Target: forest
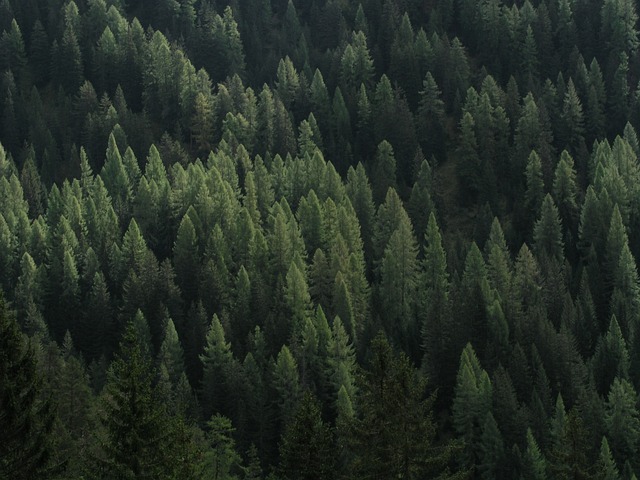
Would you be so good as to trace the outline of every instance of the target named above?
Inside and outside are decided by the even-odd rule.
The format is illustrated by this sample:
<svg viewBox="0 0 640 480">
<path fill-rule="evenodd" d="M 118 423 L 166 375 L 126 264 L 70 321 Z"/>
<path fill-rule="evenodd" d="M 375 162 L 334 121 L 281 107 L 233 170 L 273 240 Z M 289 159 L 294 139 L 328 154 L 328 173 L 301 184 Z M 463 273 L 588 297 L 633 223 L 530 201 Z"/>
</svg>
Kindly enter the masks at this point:
<svg viewBox="0 0 640 480">
<path fill-rule="evenodd" d="M 631 480 L 640 474 L 640 224 L 640 61 L 637 1 L 617 0 L 0 0 L 0 479 L 309 480 L 518 479 Z"/>
</svg>

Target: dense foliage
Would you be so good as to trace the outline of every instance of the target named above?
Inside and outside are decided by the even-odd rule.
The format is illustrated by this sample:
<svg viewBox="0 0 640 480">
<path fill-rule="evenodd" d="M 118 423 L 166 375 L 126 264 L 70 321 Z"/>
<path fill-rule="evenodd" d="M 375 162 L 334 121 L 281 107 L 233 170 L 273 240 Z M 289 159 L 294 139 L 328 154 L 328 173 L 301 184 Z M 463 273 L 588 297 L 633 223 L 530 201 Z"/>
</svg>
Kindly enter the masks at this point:
<svg viewBox="0 0 640 480">
<path fill-rule="evenodd" d="M 242 0 L 0 0 L 0 290 L 0 478 L 301 479 L 479 478 L 630 479 L 640 472 L 640 279 L 635 259 L 640 255 L 640 63 L 636 3 L 629 0 L 433 0 Z"/>
</svg>

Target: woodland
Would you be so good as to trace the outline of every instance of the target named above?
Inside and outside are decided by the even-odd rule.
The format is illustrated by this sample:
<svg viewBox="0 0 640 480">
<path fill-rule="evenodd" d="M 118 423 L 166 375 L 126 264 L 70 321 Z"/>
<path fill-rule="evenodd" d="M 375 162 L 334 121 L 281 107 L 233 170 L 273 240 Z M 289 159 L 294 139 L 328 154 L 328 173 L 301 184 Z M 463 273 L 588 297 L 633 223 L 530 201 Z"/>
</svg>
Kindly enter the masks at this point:
<svg viewBox="0 0 640 480">
<path fill-rule="evenodd" d="M 0 0 L 0 479 L 309 480 L 535 479 L 632 480 L 640 473 L 640 249 L 640 62 L 637 1 L 617 0 Z"/>
</svg>

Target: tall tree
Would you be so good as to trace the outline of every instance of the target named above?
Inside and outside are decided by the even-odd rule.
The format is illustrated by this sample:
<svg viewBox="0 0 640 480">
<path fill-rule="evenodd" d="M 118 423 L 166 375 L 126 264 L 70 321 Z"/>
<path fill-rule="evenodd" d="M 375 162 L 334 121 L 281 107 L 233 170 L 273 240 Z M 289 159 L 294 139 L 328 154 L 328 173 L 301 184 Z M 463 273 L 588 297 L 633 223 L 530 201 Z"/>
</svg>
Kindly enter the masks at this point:
<svg viewBox="0 0 640 480">
<path fill-rule="evenodd" d="M 101 422 L 105 432 L 105 439 L 101 444 L 101 452 L 97 459 L 97 472 L 100 478 L 173 478 L 174 473 L 178 473 L 180 464 L 176 455 L 178 451 L 173 447 L 176 440 L 174 426 L 171 418 L 167 416 L 164 406 L 158 401 L 155 390 L 152 384 L 153 374 L 149 358 L 143 355 L 143 349 L 140 343 L 133 322 L 128 323 L 117 355 L 110 369 L 104 400 L 104 412 Z"/>
<path fill-rule="evenodd" d="M 551 196 L 547 193 L 542 204 L 540 217 L 536 222 L 534 227 L 533 236 L 535 243 L 535 251 L 538 256 L 545 256 L 559 260 L 564 258 L 564 248 L 562 232 L 562 224 L 560 219 L 558 210 Z"/>
<path fill-rule="evenodd" d="M 381 277 L 380 284 L 380 295 L 383 323 L 390 337 L 401 340 L 406 350 L 415 353 L 417 345 L 413 345 L 413 340 L 417 339 L 418 329 L 415 317 L 416 311 L 416 292 L 419 277 L 417 256 L 418 250 L 412 227 L 408 219 L 403 218 L 395 232 L 391 235 L 384 254 L 380 268 Z"/>
<path fill-rule="evenodd" d="M 605 416 L 605 423 L 612 450 L 614 457 L 619 464 L 623 464 L 630 459 L 634 465 L 638 462 L 633 453 L 637 450 L 640 439 L 640 420 L 636 404 L 636 393 L 632 385 L 628 381 L 615 378 L 607 397 Z"/>
<path fill-rule="evenodd" d="M 0 475 L 4 478 L 26 479 L 37 478 L 52 478 L 55 473 L 50 462 L 53 453 L 52 432 L 54 417 L 49 401 L 41 398 L 41 380 L 38 375 L 33 347 L 21 333 L 15 319 L 6 306 L 4 299 L 0 296 L 0 381 L 3 386 L 0 390 L 0 428 L 3 433 L 3 440 L 0 445 Z"/>
<path fill-rule="evenodd" d="M 284 479 L 321 480 L 334 478 L 335 474 L 334 464 L 335 460 L 333 450 L 331 430 L 328 425 L 322 421 L 320 403 L 307 391 L 303 396 L 291 422 L 284 432 L 280 445 L 280 469 Z"/>
<path fill-rule="evenodd" d="M 446 465 L 457 448 L 451 443 L 440 446 L 434 444 L 435 428 L 431 413 L 434 397 L 424 398 L 425 379 L 415 372 L 406 356 L 394 354 L 384 335 L 380 334 L 372 341 L 370 366 L 363 378 L 360 401 L 357 409 L 358 413 L 349 424 L 349 446 L 353 454 L 349 468 L 355 478 L 387 479 L 392 478 L 414 479 L 423 478 L 427 475 L 438 475 L 442 478 L 458 478 L 449 474 Z"/>
<path fill-rule="evenodd" d="M 447 268 L 446 253 L 442 244 L 442 237 L 434 215 L 431 212 L 425 236 L 424 256 L 422 262 L 421 288 L 423 292 L 419 307 L 419 318 L 421 322 L 421 329 L 422 347 L 425 353 L 423 367 L 427 367 L 429 376 L 436 384 L 440 384 L 441 367 L 444 362 L 443 356 L 446 350 L 448 335 L 446 318 L 449 311 L 449 282 Z"/>
</svg>

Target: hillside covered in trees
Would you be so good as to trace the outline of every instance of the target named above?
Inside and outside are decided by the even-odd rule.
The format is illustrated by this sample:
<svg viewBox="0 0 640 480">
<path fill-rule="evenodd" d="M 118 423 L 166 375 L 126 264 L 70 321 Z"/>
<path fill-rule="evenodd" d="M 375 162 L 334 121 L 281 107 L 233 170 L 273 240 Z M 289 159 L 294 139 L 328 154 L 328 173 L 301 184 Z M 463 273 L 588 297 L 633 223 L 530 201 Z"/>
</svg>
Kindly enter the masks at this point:
<svg viewBox="0 0 640 480">
<path fill-rule="evenodd" d="M 633 479 L 640 474 L 640 243 L 640 47 L 636 2 L 629 0 L 231 0 L 0 0 L 0 329 L 0 479 L 206 479 L 230 480 L 421 479 Z"/>
</svg>

